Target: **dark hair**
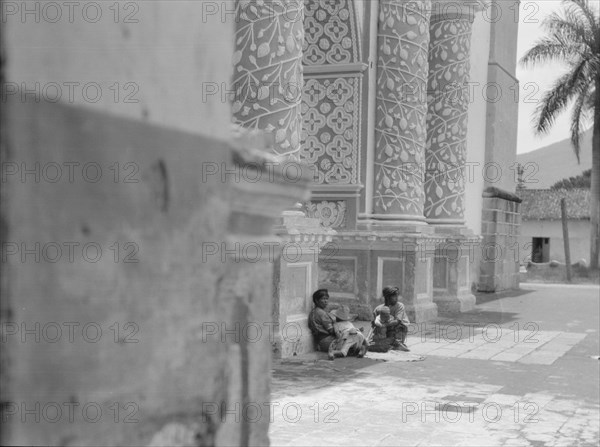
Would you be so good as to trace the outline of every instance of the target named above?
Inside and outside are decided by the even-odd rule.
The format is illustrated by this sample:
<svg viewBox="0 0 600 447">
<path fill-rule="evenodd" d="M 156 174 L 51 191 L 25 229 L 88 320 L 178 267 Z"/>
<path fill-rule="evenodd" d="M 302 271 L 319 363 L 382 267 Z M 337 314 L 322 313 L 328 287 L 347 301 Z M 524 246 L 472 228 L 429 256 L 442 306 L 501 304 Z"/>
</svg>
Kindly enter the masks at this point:
<svg viewBox="0 0 600 447">
<path fill-rule="evenodd" d="M 389 299 L 394 296 L 398 296 L 399 294 L 399 288 L 395 286 L 386 286 L 382 291 L 382 293 L 384 300 L 386 306 L 389 305 Z"/>
<path fill-rule="evenodd" d="M 328 289 L 320 289 L 315 292 L 314 292 L 312 296 L 313 302 L 314 303 L 316 304 L 318 300 L 319 300 L 323 297 L 325 297 L 329 298 Z"/>
</svg>

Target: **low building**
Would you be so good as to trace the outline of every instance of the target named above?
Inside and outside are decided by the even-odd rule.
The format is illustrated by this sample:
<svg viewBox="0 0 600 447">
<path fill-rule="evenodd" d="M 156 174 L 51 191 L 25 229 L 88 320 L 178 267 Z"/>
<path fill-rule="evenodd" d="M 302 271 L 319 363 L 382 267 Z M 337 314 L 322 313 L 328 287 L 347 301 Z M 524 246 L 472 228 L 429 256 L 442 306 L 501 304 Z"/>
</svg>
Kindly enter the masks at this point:
<svg viewBox="0 0 600 447">
<path fill-rule="evenodd" d="M 590 190 L 586 189 L 558 190 L 524 190 L 517 192 L 523 201 L 521 205 L 522 220 L 519 240 L 520 258 L 522 264 L 530 260 L 539 263 L 549 262 L 553 260 L 565 263 L 564 242 L 561 215 L 561 199 L 566 198 L 571 262 L 576 262 L 582 259 L 589 260 L 590 234 L 590 214 L 589 210 L 590 196 Z"/>
</svg>

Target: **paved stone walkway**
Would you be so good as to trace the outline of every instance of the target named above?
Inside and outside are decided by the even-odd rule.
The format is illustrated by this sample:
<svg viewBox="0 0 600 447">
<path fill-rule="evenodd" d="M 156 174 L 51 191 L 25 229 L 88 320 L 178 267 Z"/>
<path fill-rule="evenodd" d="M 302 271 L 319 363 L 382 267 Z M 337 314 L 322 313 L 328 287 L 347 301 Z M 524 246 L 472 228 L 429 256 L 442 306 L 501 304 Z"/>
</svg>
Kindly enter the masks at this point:
<svg viewBox="0 0 600 447">
<path fill-rule="evenodd" d="M 327 388 L 293 396 L 280 395 L 273 400 L 280 404 L 275 410 L 271 437 L 272 445 L 318 446 L 325 445 L 425 446 L 430 445 L 483 446 L 512 446 L 547 445 L 555 446 L 598 445 L 598 423 L 600 416 L 597 406 L 582 404 L 576 400 L 564 399 L 541 393 L 527 393 L 523 395 L 503 394 L 501 385 L 481 384 L 473 382 L 451 381 L 424 386 L 418 381 L 394 377 L 393 383 L 386 379 L 382 365 L 376 365 L 362 371 L 371 377 L 357 378 L 336 386 L 335 391 Z"/>
<path fill-rule="evenodd" d="M 478 305 L 478 311 L 460 316 L 457 320 L 440 319 L 436 325 L 416 327 L 409 339 L 410 353 L 391 352 L 386 354 L 368 353 L 366 359 L 346 358 L 332 362 L 317 354 L 275 364 L 273 377 L 273 420 L 270 431 L 271 445 L 386 446 L 471 446 L 598 446 L 600 438 L 599 362 L 590 356 L 598 354 L 598 289 L 578 290 L 581 306 L 568 306 L 561 319 L 554 315 L 569 289 L 540 289 L 532 291 L 526 298 L 509 296 Z"/>
<path fill-rule="evenodd" d="M 482 327 L 466 326 L 453 324 L 449 325 L 441 323 L 428 333 L 423 331 L 419 332 L 411 344 L 411 351 L 418 354 L 424 354 L 445 357 L 452 357 L 525 363 L 550 365 L 580 341 L 588 334 L 553 331 L 540 331 L 535 325 L 529 324 L 527 332 L 517 327 L 504 327 L 494 324 Z"/>
</svg>

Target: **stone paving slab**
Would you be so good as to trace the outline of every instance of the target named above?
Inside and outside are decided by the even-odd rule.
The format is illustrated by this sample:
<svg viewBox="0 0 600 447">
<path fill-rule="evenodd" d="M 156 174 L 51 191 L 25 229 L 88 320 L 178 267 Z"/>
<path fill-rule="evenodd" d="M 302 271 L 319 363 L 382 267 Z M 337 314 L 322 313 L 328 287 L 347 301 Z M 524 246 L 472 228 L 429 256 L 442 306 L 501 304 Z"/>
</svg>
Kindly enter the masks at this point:
<svg viewBox="0 0 600 447">
<path fill-rule="evenodd" d="M 410 335 L 407 341 L 412 352 L 370 353 L 364 359 L 348 358 L 330 362 L 322 352 L 295 362 L 276 362 L 273 374 L 272 397 L 278 404 L 270 429 L 271 445 L 304 445 L 351 446 L 358 445 L 403 446 L 598 446 L 600 439 L 599 363 L 593 357 L 600 352 L 598 328 L 598 289 L 578 290 L 578 294 L 587 293 L 589 304 L 580 296 L 577 301 L 583 310 L 568 305 L 560 315 L 555 311 L 569 295 L 569 288 L 545 289 L 515 298 L 495 299 L 491 296 L 472 313 L 463 315 L 457 324 L 451 320 L 439 321 L 438 327 L 431 326 Z M 423 356 L 421 361 L 410 361 Z"/>
<path fill-rule="evenodd" d="M 457 331 L 447 333 L 440 329 L 430 331 L 430 335 L 424 335 L 420 332 L 407 340 L 412 352 L 418 354 L 439 356 L 444 357 L 515 362 L 549 365 L 553 363 L 579 342 L 584 339 L 587 334 L 555 331 L 531 331 L 523 340 L 520 334 L 507 330 L 502 331 L 500 338 L 496 339 L 496 335 L 488 336 L 478 327 L 468 335 L 462 334 L 464 338 L 453 338 Z"/>
<path fill-rule="evenodd" d="M 354 379 L 326 389 L 321 389 L 288 398 L 281 397 L 280 406 L 295 409 L 287 413 L 275 412 L 270 434 L 273 445 L 339 445 L 343 438 L 343 445 L 413 446 L 424 445 L 568 445 L 569 440 L 576 439 L 585 442 L 599 439 L 598 421 L 600 417 L 600 408 L 578 408 L 578 403 L 543 393 L 529 393 L 522 395 L 502 394 L 499 386 L 465 382 L 444 382 L 435 386 L 413 387 L 413 381 L 396 377 L 392 383 L 384 375 L 377 381 L 372 377 Z M 375 373 L 380 365 L 367 368 Z M 568 410 L 560 413 L 552 411 L 560 408 Z M 454 398 L 466 398 L 462 403 Z M 277 387 L 283 385 L 275 381 Z M 374 433 L 381 433 L 379 438 Z M 576 412 L 568 411 L 577 408 Z"/>
</svg>

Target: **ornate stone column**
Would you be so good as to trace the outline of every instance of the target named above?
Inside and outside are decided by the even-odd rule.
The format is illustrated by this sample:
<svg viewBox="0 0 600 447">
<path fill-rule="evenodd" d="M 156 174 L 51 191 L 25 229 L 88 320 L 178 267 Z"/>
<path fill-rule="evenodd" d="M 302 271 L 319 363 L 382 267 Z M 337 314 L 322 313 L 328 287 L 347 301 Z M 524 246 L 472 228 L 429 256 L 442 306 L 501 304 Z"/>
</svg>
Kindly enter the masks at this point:
<svg viewBox="0 0 600 447">
<path fill-rule="evenodd" d="M 429 223 L 464 225 L 464 203 L 467 120 L 469 102 L 468 91 L 470 64 L 470 45 L 473 22 L 478 3 L 474 1 L 458 1 L 434 0 L 432 6 L 429 52 L 429 64 L 427 136 L 425 183 L 425 216 Z"/>
<path fill-rule="evenodd" d="M 427 112 L 426 91 L 428 75 L 428 56 L 431 1 L 381 0 L 379 10 L 378 49 L 376 103 L 375 144 L 375 167 L 373 217 L 377 219 L 404 221 L 423 221 L 424 194 L 423 187 L 424 155 L 426 139 L 426 116 Z"/>
<path fill-rule="evenodd" d="M 234 121 L 244 127 L 264 130 L 275 135 L 275 154 L 296 157 L 300 147 L 301 128 L 302 70 L 302 51 L 304 36 L 304 0 L 237 0 L 236 5 L 236 50 L 234 54 L 235 69 L 233 78 L 235 94 L 233 105 Z"/>
</svg>

